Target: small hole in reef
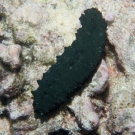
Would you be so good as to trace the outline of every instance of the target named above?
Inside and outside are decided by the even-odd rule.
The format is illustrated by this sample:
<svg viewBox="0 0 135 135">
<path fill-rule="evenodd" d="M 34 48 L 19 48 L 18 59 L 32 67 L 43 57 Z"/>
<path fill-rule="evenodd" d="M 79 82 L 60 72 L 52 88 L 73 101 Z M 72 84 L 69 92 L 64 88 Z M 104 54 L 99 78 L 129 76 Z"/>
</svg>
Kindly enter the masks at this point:
<svg viewBox="0 0 135 135">
<path fill-rule="evenodd" d="M 9 99 L 7 97 L 3 96 L 2 98 L 1 96 L 1 100 L 3 105 L 7 105 L 9 103 Z"/>
<path fill-rule="evenodd" d="M 51 132 L 47 135 L 68 135 L 69 133 L 69 131 L 62 129 L 52 132 Z"/>
<path fill-rule="evenodd" d="M 0 21 L 2 21 L 2 17 L 3 18 L 1 14 L 0 16 Z"/>
</svg>

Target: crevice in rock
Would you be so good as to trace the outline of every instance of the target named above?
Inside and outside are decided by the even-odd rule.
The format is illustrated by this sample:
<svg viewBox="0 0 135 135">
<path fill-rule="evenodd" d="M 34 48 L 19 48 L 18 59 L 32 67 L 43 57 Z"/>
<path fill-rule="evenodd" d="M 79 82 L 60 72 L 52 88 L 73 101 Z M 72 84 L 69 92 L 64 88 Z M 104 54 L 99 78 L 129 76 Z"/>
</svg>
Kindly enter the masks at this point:
<svg viewBox="0 0 135 135">
<path fill-rule="evenodd" d="M 118 71 L 124 74 L 125 74 L 125 69 L 123 65 L 122 66 L 122 61 L 120 60 L 116 51 L 115 46 L 110 43 L 108 39 L 105 49 L 106 52 L 110 52 L 114 55 L 112 56 L 114 60 L 115 60 L 116 64 L 116 67 Z M 104 55 L 106 56 L 105 57 L 107 56 L 105 55 L 111 55 L 109 53 Z M 110 57 L 112 57 L 110 56 L 108 56 Z"/>
</svg>

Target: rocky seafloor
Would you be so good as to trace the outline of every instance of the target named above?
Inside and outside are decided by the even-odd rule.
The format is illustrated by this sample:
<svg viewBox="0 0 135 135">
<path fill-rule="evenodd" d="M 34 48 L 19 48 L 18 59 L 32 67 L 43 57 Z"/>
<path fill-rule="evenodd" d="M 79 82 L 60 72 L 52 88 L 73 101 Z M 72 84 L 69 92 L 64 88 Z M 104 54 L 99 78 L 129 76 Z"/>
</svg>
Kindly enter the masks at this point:
<svg viewBox="0 0 135 135">
<path fill-rule="evenodd" d="M 131 0 L 62 0 L 0 0 L 0 135 L 46 135 L 58 133 L 59 130 L 61 134 L 82 135 L 131 135 L 135 135 L 135 55 L 135 2 Z M 60 55 L 64 52 L 64 47 L 70 46 L 75 39 L 75 33 L 81 26 L 79 18 L 84 11 L 93 7 L 96 8 L 101 12 L 103 17 L 107 23 L 107 36 L 108 40 L 106 44 L 103 58 L 99 67 L 92 80 L 84 89 L 80 95 L 75 95 L 70 103 L 65 106 L 53 116 L 45 121 L 41 122 L 40 119 L 35 118 L 33 106 L 33 98 L 31 91 L 36 90 L 38 86 L 37 80 L 41 79 L 44 72 L 46 72 L 52 64 L 56 63 L 56 56 Z"/>
</svg>

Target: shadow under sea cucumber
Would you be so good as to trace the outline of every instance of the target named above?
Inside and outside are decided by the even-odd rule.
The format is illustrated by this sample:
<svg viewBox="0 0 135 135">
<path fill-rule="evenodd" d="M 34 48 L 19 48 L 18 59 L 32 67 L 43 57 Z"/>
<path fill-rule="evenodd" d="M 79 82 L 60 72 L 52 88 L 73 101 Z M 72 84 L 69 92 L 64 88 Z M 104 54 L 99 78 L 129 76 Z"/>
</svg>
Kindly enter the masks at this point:
<svg viewBox="0 0 135 135">
<path fill-rule="evenodd" d="M 58 107 L 64 102 L 66 102 L 69 98 L 71 94 L 81 89 L 81 87 L 85 84 L 88 79 L 92 79 L 93 76 L 95 72 L 94 72 L 98 65 L 102 57 L 106 41 L 106 29 L 107 25 L 101 14 L 97 9 L 94 8 L 85 10 L 84 14 L 81 15 L 80 19 L 82 26 L 82 28 L 78 29 L 76 35 L 76 40 L 74 40 L 71 46 L 65 48 L 64 52 L 61 56 L 57 56 L 57 63 L 51 66 L 47 72 L 43 74 L 43 78 L 40 80 L 38 80 L 39 87 L 36 91 L 32 91 L 33 97 L 34 95 L 34 100 L 33 104 L 35 113 L 37 113 L 39 117 L 41 117 Z"/>
</svg>

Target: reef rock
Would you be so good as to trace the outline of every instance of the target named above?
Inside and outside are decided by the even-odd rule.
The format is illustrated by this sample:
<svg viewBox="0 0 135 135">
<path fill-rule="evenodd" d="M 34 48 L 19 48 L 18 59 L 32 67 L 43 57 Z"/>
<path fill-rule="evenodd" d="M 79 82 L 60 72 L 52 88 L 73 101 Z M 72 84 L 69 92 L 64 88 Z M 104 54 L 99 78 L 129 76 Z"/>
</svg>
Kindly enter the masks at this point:
<svg viewBox="0 0 135 135">
<path fill-rule="evenodd" d="M 0 44 L 0 53 L 1 51 L 0 55 L 0 59 L 6 64 L 10 65 L 12 69 L 16 69 L 20 67 L 21 65 L 20 55 L 21 53 L 21 46 L 19 45 L 12 45 L 8 46 L 8 47 L 2 44 Z"/>
<path fill-rule="evenodd" d="M 24 118 L 30 116 L 32 112 L 33 107 L 32 106 L 32 100 L 24 101 L 20 101 L 17 99 L 13 101 L 7 106 L 7 110 L 9 114 L 9 116 L 11 120 L 15 120 L 20 118 Z"/>
<path fill-rule="evenodd" d="M 21 80 L 20 82 L 20 78 L 21 76 L 14 74 L 10 74 L 6 76 L 5 76 L 0 83 L 0 96 L 3 96 L 8 98 L 11 97 L 15 96 L 20 94 L 23 88 L 23 86 L 24 80 Z"/>
<path fill-rule="evenodd" d="M 106 88 L 108 86 L 109 72 L 108 66 L 107 66 L 106 62 L 102 59 L 101 63 L 97 71 L 93 77 L 91 83 L 90 82 L 87 88 L 86 88 L 91 94 L 91 95 L 95 94 L 99 94 L 103 92 Z"/>
<path fill-rule="evenodd" d="M 90 97 L 85 96 L 87 97 L 79 98 L 81 97 L 76 97 L 72 103 L 73 104 L 69 106 L 71 110 L 75 113 L 75 117 L 76 116 L 78 120 L 80 125 L 81 125 L 83 129 L 91 131 L 92 130 L 96 128 L 97 128 L 97 127 L 99 123 L 99 118 L 98 114 L 94 111 L 93 106 L 89 98 Z M 79 104 L 80 106 L 77 105 Z"/>
<path fill-rule="evenodd" d="M 0 118 L 0 134 L 3 135 L 7 135 L 5 134 L 10 135 L 10 121 L 9 123 L 8 119 L 4 118 Z"/>
</svg>

